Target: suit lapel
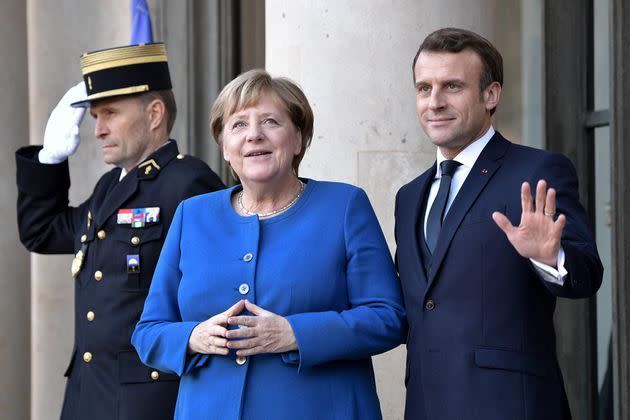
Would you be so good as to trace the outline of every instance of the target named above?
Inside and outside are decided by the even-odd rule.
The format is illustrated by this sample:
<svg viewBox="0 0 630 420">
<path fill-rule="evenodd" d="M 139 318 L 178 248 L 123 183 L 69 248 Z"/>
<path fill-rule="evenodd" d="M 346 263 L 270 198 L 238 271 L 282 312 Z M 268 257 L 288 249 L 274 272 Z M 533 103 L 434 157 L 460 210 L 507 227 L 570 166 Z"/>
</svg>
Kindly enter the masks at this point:
<svg viewBox="0 0 630 420">
<path fill-rule="evenodd" d="M 124 204 L 137 190 L 139 181 L 137 175 L 138 170 L 135 168 L 131 171 L 106 194 L 103 202 L 96 214 L 95 217 L 96 226 L 102 226 L 108 218 Z"/>
<path fill-rule="evenodd" d="M 135 193 L 138 189 L 140 182 L 145 182 L 158 176 L 160 170 L 170 162 L 178 153 L 178 148 L 175 140 L 170 140 L 169 142 L 158 149 L 145 160 L 132 170 L 106 194 L 105 198 L 95 216 L 95 221 L 97 226 L 102 226 L 109 217 L 126 203 Z M 119 176 L 120 172 L 114 171 Z"/>
<path fill-rule="evenodd" d="M 448 212 L 444 220 L 441 232 L 434 252 L 432 258 L 432 269 L 428 279 L 430 287 L 434 280 L 437 272 L 438 272 L 453 238 L 462 221 L 477 198 L 492 177 L 501 165 L 500 158 L 505 154 L 510 143 L 506 140 L 497 132 L 486 146 L 475 163 L 459 191 Z"/>
<path fill-rule="evenodd" d="M 411 183 L 408 196 L 403 204 L 407 212 L 409 212 L 407 217 L 408 223 L 404 224 L 405 228 L 412 231 L 408 233 L 411 237 L 411 245 L 416 256 L 413 260 L 413 264 L 417 264 L 416 270 L 420 275 L 422 281 L 426 285 L 426 275 L 423 263 L 422 252 L 418 244 L 424 239 L 418 235 L 423 222 L 423 218 L 421 212 L 423 203 L 434 178 L 436 170 L 436 163 L 432 167 Z"/>
</svg>

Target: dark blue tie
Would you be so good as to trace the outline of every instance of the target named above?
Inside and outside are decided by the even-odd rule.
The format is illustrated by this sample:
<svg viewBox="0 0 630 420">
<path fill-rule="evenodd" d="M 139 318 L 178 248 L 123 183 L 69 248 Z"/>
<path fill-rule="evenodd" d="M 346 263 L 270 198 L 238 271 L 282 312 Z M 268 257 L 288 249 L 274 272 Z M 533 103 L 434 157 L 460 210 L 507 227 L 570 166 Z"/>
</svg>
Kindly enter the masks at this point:
<svg viewBox="0 0 630 420">
<path fill-rule="evenodd" d="M 426 244 L 433 255 L 438 240 L 449 195 L 452 177 L 456 170 L 462 163 L 452 160 L 445 160 L 440 164 L 441 172 L 441 176 L 439 188 L 437 195 L 431 207 L 427 221 L 426 232 Z"/>
</svg>

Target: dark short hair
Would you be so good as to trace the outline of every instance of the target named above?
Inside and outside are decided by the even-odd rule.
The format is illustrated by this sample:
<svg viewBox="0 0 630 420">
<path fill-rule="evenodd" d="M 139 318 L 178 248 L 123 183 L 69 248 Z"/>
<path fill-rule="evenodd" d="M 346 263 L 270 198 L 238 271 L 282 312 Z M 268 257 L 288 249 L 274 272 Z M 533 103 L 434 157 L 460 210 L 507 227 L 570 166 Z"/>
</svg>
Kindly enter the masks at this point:
<svg viewBox="0 0 630 420">
<path fill-rule="evenodd" d="M 163 102 L 165 106 L 167 133 L 169 136 L 170 134 L 175 122 L 177 114 L 177 108 L 173 92 L 174 91 L 170 90 L 159 90 L 146 92 L 139 95 L 139 98 L 143 106 L 147 105 L 152 101 L 157 99 Z"/>
<path fill-rule="evenodd" d="M 255 106 L 263 96 L 269 94 L 275 96 L 285 108 L 293 124 L 300 133 L 302 145 L 300 153 L 293 158 L 292 166 L 296 176 L 304 155 L 312 140 L 314 119 L 311 107 L 303 91 L 295 82 L 285 77 L 273 77 L 263 69 L 253 69 L 240 75 L 226 85 L 219 94 L 212 107 L 210 118 L 210 128 L 213 136 L 218 145 L 222 147 L 222 138 L 225 121 L 234 113 L 251 106 Z"/>
<path fill-rule="evenodd" d="M 415 84 L 415 66 L 421 51 L 458 53 L 466 49 L 471 49 L 480 57 L 482 64 L 482 68 L 480 80 L 480 92 L 496 81 L 503 87 L 503 60 L 501 55 L 497 49 L 485 38 L 476 33 L 468 30 L 457 28 L 442 28 L 431 33 L 426 37 L 420 46 L 414 58 L 412 65 L 412 72 Z M 494 108 L 490 113 L 494 113 Z"/>
</svg>

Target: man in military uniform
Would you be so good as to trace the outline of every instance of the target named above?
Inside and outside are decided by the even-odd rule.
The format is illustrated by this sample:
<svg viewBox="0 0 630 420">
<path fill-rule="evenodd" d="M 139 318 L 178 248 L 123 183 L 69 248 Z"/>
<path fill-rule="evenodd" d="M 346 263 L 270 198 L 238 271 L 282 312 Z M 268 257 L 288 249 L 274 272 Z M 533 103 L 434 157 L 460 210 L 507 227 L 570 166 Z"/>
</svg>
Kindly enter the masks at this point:
<svg viewBox="0 0 630 420">
<path fill-rule="evenodd" d="M 21 242 L 31 251 L 46 254 L 74 253 L 70 271 L 75 283 L 75 342 L 72 358 L 65 374 L 68 379 L 61 417 L 65 419 L 172 419 L 178 387 L 178 377 L 143 366 L 130 343 L 130 337 L 141 313 L 158 257 L 175 210 L 181 200 L 225 187 L 217 176 L 203 161 L 179 153 L 176 142 L 168 138 L 176 113 L 164 44 L 147 44 L 116 48 L 84 54 L 80 59 L 84 81 L 69 90 L 51 114 L 45 132 L 43 146 L 29 146 L 17 150 L 18 224 Z M 69 171 L 67 158 L 75 152 L 79 144 L 78 126 L 87 106 L 95 120 L 95 135 L 101 143 L 105 162 L 117 166 L 100 178 L 89 198 L 77 207 L 68 206 Z"/>
</svg>

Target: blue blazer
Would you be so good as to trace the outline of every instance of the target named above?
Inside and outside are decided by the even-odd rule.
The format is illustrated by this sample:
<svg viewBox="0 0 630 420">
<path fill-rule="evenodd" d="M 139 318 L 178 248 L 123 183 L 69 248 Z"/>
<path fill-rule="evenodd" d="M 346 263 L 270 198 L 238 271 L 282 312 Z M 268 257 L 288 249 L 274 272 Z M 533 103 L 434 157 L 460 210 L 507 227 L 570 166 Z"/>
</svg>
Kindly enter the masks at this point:
<svg viewBox="0 0 630 420">
<path fill-rule="evenodd" d="M 401 280 L 409 325 L 406 385 L 407 393 L 405 418 L 412 420 L 482 420 L 554 420 L 571 418 L 556 355 L 553 316 L 557 297 L 581 298 L 593 295 L 601 284 L 603 270 L 589 229 L 585 212 L 578 199 L 577 177 L 569 160 L 561 155 L 512 144 L 496 133 L 480 155 L 448 212 L 431 263 L 431 270 L 426 271 L 422 262 L 418 234 L 422 221 L 421 208 L 435 175 L 436 165 L 401 188 L 396 197 L 395 232 L 397 244 L 397 266 Z M 566 255 L 565 266 L 569 273 L 562 287 L 543 280 L 536 273 L 529 260 L 520 256 L 491 218 L 493 211 L 501 211 L 517 226 L 521 215 L 520 186 L 524 180 L 535 186 L 538 179 L 544 179 L 557 190 L 557 211 L 568 216 L 561 243 Z"/>
<path fill-rule="evenodd" d="M 308 180 L 303 196 L 294 206 L 281 215 L 264 220 L 236 215 L 229 200 L 237 187 L 184 201 L 177 210 L 160 257 L 143 313 L 131 339 L 145 364 L 182 376 L 175 415 L 181 419 L 381 419 L 370 356 L 389 350 L 402 342 L 405 325 L 400 287 L 387 245 L 366 195 L 361 189 L 345 184 Z M 293 329 L 300 350 L 282 354 L 262 354 L 247 358 L 244 364 L 237 364 L 233 352 L 228 356 L 186 355 L 189 336 L 196 325 L 245 298 L 268 310 L 286 317 Z"/>
</svg>

